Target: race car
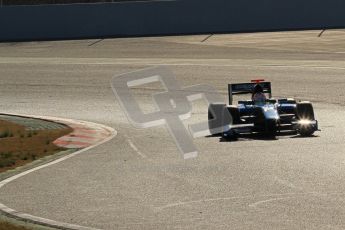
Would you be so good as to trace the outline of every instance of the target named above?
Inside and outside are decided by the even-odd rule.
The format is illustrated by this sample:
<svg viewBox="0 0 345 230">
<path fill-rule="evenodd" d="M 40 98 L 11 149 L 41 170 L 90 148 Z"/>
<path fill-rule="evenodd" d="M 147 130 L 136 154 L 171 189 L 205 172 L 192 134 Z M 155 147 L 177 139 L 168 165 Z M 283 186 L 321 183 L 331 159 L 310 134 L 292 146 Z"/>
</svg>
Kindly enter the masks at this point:
<svg viewBox="0 0 345 230">
<path fill-rule="evenodd" d="M 217 135 L 221 134 L 224 138 L 230 138 L 242 133 L 257 133 L 273 137 L 285 131 L 292 131 L 302 136 L 311 136 L 318 130 L 318 122 L 315 118 L 314 111 L 312 104 L 306 101 L 298 102 L 294 99 L 288 98 L 276 99 L 272 98 L 271 82 L 267 82 L 263 80 L 252 80 L 252 83 L 228 84 L 229 101 L 229 105 L 218 103 L 210 103 L 208 110 L 208 120 L 209 130 L 212 135 Z M 233 105 L 233 97 L 236 95 L 251 94 L 256 86 L 260 86 L 263 94 L 268 95 L 264 101 L 247 100 L 243 101 L 238 101 L 238 105 Z"/>
</svg>

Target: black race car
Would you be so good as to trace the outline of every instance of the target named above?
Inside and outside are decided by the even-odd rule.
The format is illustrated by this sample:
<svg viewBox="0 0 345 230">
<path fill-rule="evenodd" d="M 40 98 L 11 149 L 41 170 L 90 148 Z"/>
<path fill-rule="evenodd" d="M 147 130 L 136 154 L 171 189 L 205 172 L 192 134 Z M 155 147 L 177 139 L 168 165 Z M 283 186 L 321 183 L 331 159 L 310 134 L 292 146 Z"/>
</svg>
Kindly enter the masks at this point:
<svg viewBox="0 0 345 230">
<path fill-rule="evenodd" d="M 284 131 L 294 131 L 303 136 L 311 136 L 318 130 L 318 122 L 315 118 L 313 107 L 311 103 L 306 101 L 300 102 L 290 98 L 276 99 L 272 98 L 271 83 L 260 80 L 255 80 L 250 83 L 232 84 L 228 84 L 229 98 L 229 105 L 221 104 L 210 104 L 208 111 L 209 130 L 212 135 L 222 134 L 226 138 L 243 133 L 259 133 L 270 136 L 275 136 Z M 266 100 L 258 102 L 254 100 L 238 101 L 238 105 L 233 105 L 233 96 L 243 94 L 252 94 L 254 88 L 258 85 L 262 88 L 262 92 L 268 96 Z"/>
</svg>

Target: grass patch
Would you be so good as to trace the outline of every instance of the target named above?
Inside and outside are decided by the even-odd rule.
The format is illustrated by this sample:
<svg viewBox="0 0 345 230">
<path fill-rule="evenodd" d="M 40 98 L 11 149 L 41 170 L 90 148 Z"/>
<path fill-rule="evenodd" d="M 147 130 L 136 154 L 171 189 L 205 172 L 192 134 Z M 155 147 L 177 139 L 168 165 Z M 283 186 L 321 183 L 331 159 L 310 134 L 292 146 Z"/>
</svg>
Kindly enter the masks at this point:
<svg viewBox="0 0 345 230">
<path fill-rule="evenodd" d="M 16 225 L 6 222 L 0 221 L 0 230 L 29 230 L 29 228 L 24 227 Z"/>
<path fill-rule="evenodd" d="M 52 130 L 26 130 L 25 127 L 6 121 L 0 120 L 0 173 L 21 166 L 38 159 L 55 153 L 66 149 L 64 149 L 54 145 L 54 140 L 71 132 L 72 132 L 72 129 L 68 128 Z"/>
</svg>

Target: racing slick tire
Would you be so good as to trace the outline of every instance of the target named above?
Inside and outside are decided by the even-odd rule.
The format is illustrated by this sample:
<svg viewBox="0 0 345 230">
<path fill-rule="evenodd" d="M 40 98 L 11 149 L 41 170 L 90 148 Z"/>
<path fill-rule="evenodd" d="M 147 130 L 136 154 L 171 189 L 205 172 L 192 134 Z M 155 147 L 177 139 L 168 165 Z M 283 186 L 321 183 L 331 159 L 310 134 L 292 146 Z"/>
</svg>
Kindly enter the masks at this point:
<svg viewBox="0 0 345 230">
<path fill-rule="evenodd" d="M 223 132 L 228 132 L 232 123 L 232 117 L 225 104 L 218 104 L 212 103 L 209 105 L 208 112 L 208 124 L 211 135 L 219 135 L 225 133 Z"/>
<path fill-rule="evenodd" d="M 241 122 L 240 113 L 238 107 L 236 106 L 230 105 L 232 106 L 227 106 L 227 109 L 230 114 L 232 118 L 232 124 L 240 124 Z"/>
<path fill-rule="evenodd" d="M 296 112 L 297 118 L 300 122 L 302 120 L 315 121 L 314 109 L 313 108 L 312 104 L 309 102 L 298 102 L 296 106 Z M 299 125 L 298 131 L 301 136 L 311 136 L 316 131 L 313 125 L 309 124 Z"/>
<path fill-rule="evenodd" d="M 300 120 L 311 120 L 311 121 L 315 120 L 314 110 L 312 104 L 309 102 L 298 102 L 296 106 L 297 118 Z"/>
</svg>

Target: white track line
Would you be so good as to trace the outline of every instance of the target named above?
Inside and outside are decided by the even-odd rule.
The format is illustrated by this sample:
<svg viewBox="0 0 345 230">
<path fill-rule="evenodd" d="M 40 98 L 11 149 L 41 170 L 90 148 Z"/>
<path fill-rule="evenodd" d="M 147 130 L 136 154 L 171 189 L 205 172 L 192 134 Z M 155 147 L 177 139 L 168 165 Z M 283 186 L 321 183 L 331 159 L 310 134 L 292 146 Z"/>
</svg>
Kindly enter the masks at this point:
<svg viewBox="0 0 345 230">
<path fill-rule="evenodd" d="M 246 67 L 250 66 L 260 68 L 301 68 L 324 69 L 345 69 L 344 63 L 341 61 L 309 61 L 273 60 L 263 61 L 259 59 L 249 59 L 251 60 L 243 59 L 187 59 L 165 58 L 161 59 L 153 58 L 146 58 L 142 59 L 132 58 L 22 58 L 0 57 L 0 64 L 36 64 L 43 65 L 41 64 L 52 65 L 129 65 L 170 66 L 189 66 L 234 67 Z"/>
<path fill-rule="evenodd" d="M 143 158 L 147 158 L 147 156 L 140 151 L 134 144 L 128 136 L 126 136 L 127 140 L 127 141 L 131 147 L 137 154 Z"/>
<path fill-rule="evenodd" d="M 107 130 L 111 133 L 111 136 L 96 144 L 58 159 L 54 161 L 48 163 L 26 171 L 6 179 L 0 182 L 0 188 L 9 183 L 15 180 L 31 173 L 39 170 L 59 163 L 80 154 L 89 150 L 105 143 L 112 139 L 117 135 L 117 131 L 110 127 L 90 122 L 83 122 L 88 125 L 101 127 Z M 91 228 L 72 224 L 60 222 L 52 220 L 30 215 L 25 213 L 19 212 L 8 207 L 1 203 L 0 204 L 0 211 L 19 218 L 38 224 L 67 229 L 90 230 L 94 230 L 97 228 Z M 53 118 L 54 117 L 30 116 L 33 117 L 40 118 L 50 120 L 56 120 L 61 121 L 65 120 L 70 122 L 74 120 L 69 119 Z M 31 117 L 27 115 L 23 116 Z M 80 122 L 79 120 L 75 122 Z M 19 115 L 22 116 L 24 115 Z"/>
<path fill-rule="evenodd" d="M 249 207 L 253 208 L 257 208 L 257 206 L 267 203 L 269 203 L 282 200 L 290 199 L 292 197 L 284 197 L 282 198 L 274 198 L 260 201 L 250 204 Z"/>
<path fill-rule="evenodd" d="M 259 196 L 252 195 L 242 196 L 226 197 L 222 197 L 206 199 L 199 200 L 183 201 L 179 201 L 175 203 L 171 203 L 163 206 L 158 207 L 154 207 L 156 212 L 160 212 L 166 209 L 182 206 L 194 204 L 198 204 L 212 202 L 227 201 L 245 199 L 265 198 L 269 198 L 269 200 L 265 200 L 265 202 L 268 202 L 274 199 L 274 200 L 279 199 L 290 199 L 297 196 L 315 195 L 319 193 L 315 192 L 302 192 L 300 193 L 289 193 L 275 194 L 257 195 Z M 265 203 L 263 201 L 259 201 L 259 204 L 257 204 L 258 202 L 254 203 L 249 206 L 252 206 L 258 205 L 261 203 Z"/>
<path fill-rule="evenodd" d="M 302 191 L 303 191 L 303 189 L 299 187 L 296 186 L 289 181 L 287 180 L 282 179 L 276 176 L 274 176 L 274 180 L 280 184 L 284 186 L 288 187 L 292 189 L 296 189 Z"/>
</svg>

